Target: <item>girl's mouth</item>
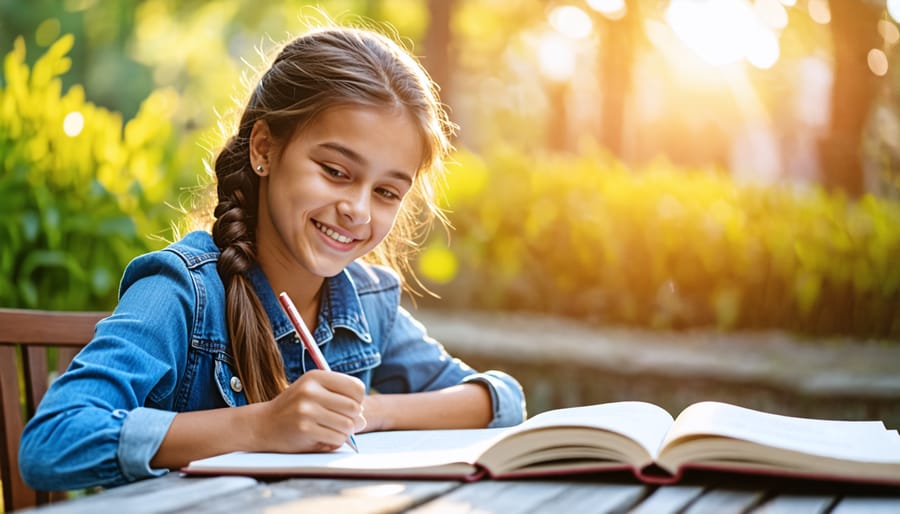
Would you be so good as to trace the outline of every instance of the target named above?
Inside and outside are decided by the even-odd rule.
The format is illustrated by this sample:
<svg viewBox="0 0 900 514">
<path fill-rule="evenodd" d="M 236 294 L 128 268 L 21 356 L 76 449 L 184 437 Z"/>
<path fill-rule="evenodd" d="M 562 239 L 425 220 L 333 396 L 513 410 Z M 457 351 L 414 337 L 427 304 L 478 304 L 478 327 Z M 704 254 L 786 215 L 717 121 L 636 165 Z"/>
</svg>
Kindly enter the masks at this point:
<svg viewBox="0 0 900 514">
<path fill-rule="evenodd" d="M 352 243 L 354 239 L 344 236 L 329 228 L 317 221 L 313 219 L 313 223 L 318 230 L 327 236 L 336 241 L 343 244 L 347 244 Z"/>
</svg>

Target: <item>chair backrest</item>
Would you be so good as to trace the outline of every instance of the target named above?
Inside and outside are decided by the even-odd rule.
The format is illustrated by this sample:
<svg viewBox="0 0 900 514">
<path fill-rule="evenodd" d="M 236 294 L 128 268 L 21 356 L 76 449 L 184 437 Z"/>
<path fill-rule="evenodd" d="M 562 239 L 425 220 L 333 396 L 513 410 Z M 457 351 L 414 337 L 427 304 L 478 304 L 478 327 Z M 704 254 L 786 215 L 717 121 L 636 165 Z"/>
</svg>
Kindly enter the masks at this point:
<svg viewBox="0 0 900 514">
<path fill-rule="evenodd" d="M 51 370 L 47 351 L 55 347 L 56 361 L 53 371 L 59 373 L 63 372 L 77 352 L 92 339 L 96 322 L 110 314 L 105 312 L 64 312 L 0 308 L 0 409 L 2 413 L 0 459 L 0 478 L 2 482 L 4 509 L 10 511 L 47 503 L 51 493 L 32 490 L 23 481 L 18 470 L 18 448 L 24 424 L 33 415 L 37 406 L 47 389 Z"/>
</svg>

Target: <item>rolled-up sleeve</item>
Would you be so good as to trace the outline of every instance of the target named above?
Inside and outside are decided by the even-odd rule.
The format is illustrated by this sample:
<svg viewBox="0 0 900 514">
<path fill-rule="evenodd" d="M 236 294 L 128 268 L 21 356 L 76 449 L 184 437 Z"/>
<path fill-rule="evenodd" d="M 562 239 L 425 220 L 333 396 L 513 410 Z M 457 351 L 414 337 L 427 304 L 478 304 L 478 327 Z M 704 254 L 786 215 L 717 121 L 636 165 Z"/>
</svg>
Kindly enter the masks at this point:
<svg viewBox="0 0 900 514">
<path fill-rule="evenodd" d="M 484 384 L 488 389 L 491 396 L 493 412 L 493 418 L 488 427 L 492 428 L 516 425 L 524 421 L 526 416 L 526 408 L 523 389 L 517 380 L 505 372 L 494 370 L 467 376 L 462 382 L 467 383 L 472 382 Z"/>
<path fill-rule="evenodd" d="M 125 417 L 120 433 L 117 454 L 117 459 L 123 475 L 127 481 L 133 481 L 154 476 L 158 476 L 166 473 L 168 469 L 154 469 L 150 467 L 149 463 L 158 450 L 176 414 L 175 412 L 148 408 L 138 408 L 129 412 L 118 410 L 113 413 Z"/>
</svg>

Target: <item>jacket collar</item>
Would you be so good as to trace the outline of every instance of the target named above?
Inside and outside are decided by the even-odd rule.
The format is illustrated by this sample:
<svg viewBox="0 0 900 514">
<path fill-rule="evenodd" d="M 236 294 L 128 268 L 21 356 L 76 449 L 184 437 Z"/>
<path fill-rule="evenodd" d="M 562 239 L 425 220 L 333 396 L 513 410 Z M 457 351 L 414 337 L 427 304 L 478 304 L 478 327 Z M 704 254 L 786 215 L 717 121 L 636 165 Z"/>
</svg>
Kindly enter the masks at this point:
<svg viewBox="0 0 900 514">
<path fill-rule="evenodd" d="M 332 340 L 335 329 L 342 328 L 349 329 L 365 342 L 372 342 L 372 337 L 362 307 L 357 289 L 348 271 L 345 269 L 335 276 L 326 278 L 323 285 L 323 295 L 314 337 L 320 343 Z M 295 331 L 289 319 L 282 309 L 279 301 L 263 271 L 258 265 L 254 265 L 248 273 L 248 278 L 271 323 L 275 339 L 279 340 L 286 335 Z"/>
</svg>

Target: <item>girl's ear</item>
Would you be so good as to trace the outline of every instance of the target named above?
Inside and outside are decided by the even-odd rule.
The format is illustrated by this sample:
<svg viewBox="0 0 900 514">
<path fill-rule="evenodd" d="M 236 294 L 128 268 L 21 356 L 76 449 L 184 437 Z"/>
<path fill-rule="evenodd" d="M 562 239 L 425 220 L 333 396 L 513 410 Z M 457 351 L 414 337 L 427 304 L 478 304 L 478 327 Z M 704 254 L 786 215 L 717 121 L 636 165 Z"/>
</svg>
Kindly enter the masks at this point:
<svg viewBox="0 0 900 514">
<path fill-rule="evenodd" d="M 255 173 L 260 176 L 264 176 L 268 175 L 269 169 L 269 156 L 274 147 L 272 136 L 267 123 L 262 120 L 257 120 L 254 125 L 251 131 L 249 148 L 250 152 L 250 163 Z"/>
</svg>

